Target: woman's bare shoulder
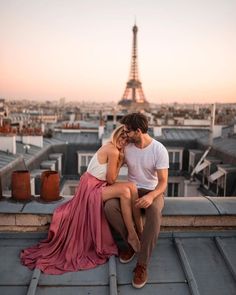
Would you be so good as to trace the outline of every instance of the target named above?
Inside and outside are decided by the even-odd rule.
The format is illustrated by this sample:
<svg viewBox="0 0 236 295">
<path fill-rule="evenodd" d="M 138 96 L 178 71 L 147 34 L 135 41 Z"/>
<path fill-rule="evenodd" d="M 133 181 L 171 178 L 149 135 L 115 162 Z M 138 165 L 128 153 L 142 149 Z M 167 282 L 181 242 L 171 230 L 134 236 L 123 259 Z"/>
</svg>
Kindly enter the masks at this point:
<svg viewBox="0 0 236 295">
<path fill-rule="evenodd" d="M 116 155 L 114 154 L 119 154 L 119 152 L 117 148 L 111 143 L 107 143 L 103 145 L 97 152 L 101 154 L 111 154 Z"/>
<path fill-rule="evenodd" d="M 119 151 L 112 143 L 108 143 L 106 146 L 106 151 L 108 155 L 113 156 L 117 156 L 119 155 Z"/>
</svg>

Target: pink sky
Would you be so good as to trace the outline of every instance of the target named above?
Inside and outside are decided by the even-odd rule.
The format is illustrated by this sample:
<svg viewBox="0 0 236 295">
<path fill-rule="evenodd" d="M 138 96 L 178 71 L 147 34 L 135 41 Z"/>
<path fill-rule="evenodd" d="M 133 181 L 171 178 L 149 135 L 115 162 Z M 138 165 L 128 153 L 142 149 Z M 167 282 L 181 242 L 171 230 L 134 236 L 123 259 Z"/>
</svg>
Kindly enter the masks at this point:
<svg viewBox="0 0 236 295">
<path fill-rule="evenodd" d="M 119 101 L 124 91 L 130 69 L 132 38 L 132 27 L 136 16 L 138 28 L 138 39 L 139 73 L 145 95 L 148 101 L 157 103 L 174 102 L 236 102 L 236 0 L 168 0 L 164 1 L 148 0 L 122 0 L 118 1 L 108 0 L 93 1 L 71 0 L 0 0 L 0 34 L 1 38 L 0 55 L 0 97 L 8 99 L 27 99 L 54 100 L 64 96 L 68 100 Z"/>
</svg>

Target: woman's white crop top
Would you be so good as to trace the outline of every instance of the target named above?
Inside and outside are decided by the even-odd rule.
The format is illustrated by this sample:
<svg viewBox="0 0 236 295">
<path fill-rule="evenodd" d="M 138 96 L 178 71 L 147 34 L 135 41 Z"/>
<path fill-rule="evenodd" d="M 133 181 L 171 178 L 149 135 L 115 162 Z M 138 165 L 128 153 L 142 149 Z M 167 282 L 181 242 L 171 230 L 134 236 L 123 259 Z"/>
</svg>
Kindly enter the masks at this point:
<svg viewBox="0 0 236 295">
<path fill-rule="evenodd" d="M 101 164 L 100 164 L 98 160 L 97 153 L 95 153 L 90 161 L 89 166 L 88 164 L 87 172 L 94 176 L 95 177 L 100 180 L 106 180 L 107 167 L 107 163 Z"/>
</svg>

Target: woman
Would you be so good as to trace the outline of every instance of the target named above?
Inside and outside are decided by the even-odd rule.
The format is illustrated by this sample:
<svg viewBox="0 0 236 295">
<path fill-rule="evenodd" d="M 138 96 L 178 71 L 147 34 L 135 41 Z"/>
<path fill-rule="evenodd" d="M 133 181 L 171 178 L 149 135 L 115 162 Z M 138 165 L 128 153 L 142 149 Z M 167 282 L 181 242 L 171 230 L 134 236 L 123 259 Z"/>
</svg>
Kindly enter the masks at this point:
<svg viewBox="0 0 236 295">
<path fill-rule="evenodd" d="M 108 199 L 116 198 L 120 198 L 121 209 L 125 225 L 126 225 L 128 233 L 128 237 L 127 239 L 129 243 L 133 248 L 136 252 L 140 250 L 140 242 L 137 235 L 133 222 L 132 214 L 133 212 L 136 227 L 138 232 L 142 232 L 142 226 L 141 222 L 140 209 L 137 209 L 135 205 L 135 201 L 138 197 L 138 192 L 135 184 L 130 182 L 115 182 L 117 178 L 120 168 L 123 163 L 124 155 L 124 148 L 127 143 L 127 137 L 124 131 L 124 127 L 125 126 L 121 125 L 114 131 L 111 137 L 111 141 L 105 145 L 100 148 L 92 159 L 88 167 L 88 172 L 99 179 L 106 180 L 109 186 L 105 186 L 102 190 L 102 199 L 105 203 Z"/>
<path fill-rule="evenodd" d="M 136 187 L 131 183 L 115 183 L 120 168 L 123 162 L 123 149 L 126 144 L 126 139 L 122 124 L 112 133 L 111 141 L 100 148 L 92 158 L 86 173 L 82 176 L 74 197 L 69 201 L 56 208 L 53 215 L 47 239 L 34 246 L 22 251 L 20 256 L 23 264 L 31 269 L 37 268 L 48 274 L 60 274 L 70 271 L 92 268 L 98 265 L 105 263 L 111 255 L 117 255 L 117 248 L 112 236 L 103 212 L 103 202 L 111 198 L 120 198 L 123 216 L 128 232 L 128 240 L 132 247 L 138 252 L 140 244 L 134 228 L 132 217 L 132 207 L 134 210 L 134 215 L 138 229 L 141 226 L 139 212 L 134 207 L 134 200 L 138 197 Z"/>
</svg>

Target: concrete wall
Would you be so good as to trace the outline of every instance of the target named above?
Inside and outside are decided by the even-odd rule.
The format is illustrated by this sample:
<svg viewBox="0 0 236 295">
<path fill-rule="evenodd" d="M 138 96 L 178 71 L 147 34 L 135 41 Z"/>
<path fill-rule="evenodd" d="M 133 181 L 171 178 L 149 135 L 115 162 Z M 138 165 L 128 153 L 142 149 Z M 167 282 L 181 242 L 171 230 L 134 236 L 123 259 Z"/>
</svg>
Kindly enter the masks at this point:
<svg viewBox="0 0 236 295">
<path fill-rule="evenodd" d="M 153 129 L 153 133 L 155 137 L 163 136 L 162 135 L 162 127 L 158 126 L 154 126 Z"/>
<path fill-rule="evenodd" d="M 213 138 L 221 137 L 222 135 L 222 128 L 225 126 L 221 125 L 214 125 L 213 128 Z"/>
<path fill-rule="evenodd" d="M 14 135 L 2 135 L 4 136 L 0 136 L 0 150 L 3 151 L 8 152 L 14 154 L 16 154 L 16 136 Z"/>
<path fill-rule="evenodd" d="M 23 135 L 22 138 L 22 143 L 25 144 L 33 145 L 39 147 L 43 147 L 43 138 L 40 134 L 39 136 L 35 135 L 31 136 L 33 135 Z"/>
<path fill-rule="evenodd" d="M 184 121 L 184 125 L 187 126 L 210 126 L 210 120 L 206 120 L 192 119 L 185 119 Z"/>
</svg>

